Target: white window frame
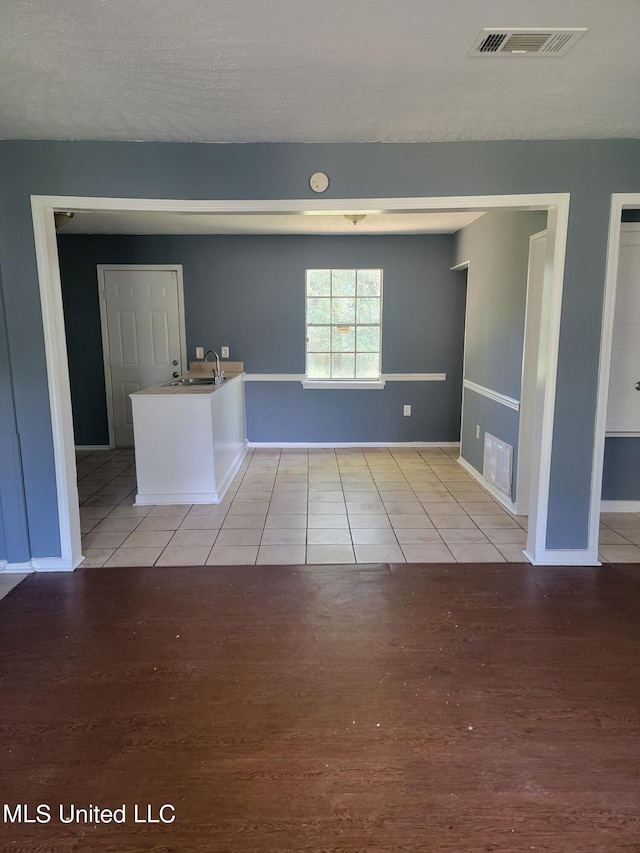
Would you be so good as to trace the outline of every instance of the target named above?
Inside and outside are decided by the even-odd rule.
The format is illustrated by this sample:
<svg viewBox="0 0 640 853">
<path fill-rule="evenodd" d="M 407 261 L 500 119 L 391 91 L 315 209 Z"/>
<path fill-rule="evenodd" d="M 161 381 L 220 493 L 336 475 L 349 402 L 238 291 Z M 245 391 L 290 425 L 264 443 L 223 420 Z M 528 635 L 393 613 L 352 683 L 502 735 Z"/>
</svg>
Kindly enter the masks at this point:
<svg viewBox="0 0 640 853">
<path fill-rule="evenodd" d="M 383 269 L 378 267 L 335 267 L 321 269 L 329 269 L 332 273 L 336 269 L 353 271 L 357 274 L 360 269 L 375 269 L 380 271 L 381 284 L 380 291 L 380 320 L 379 324 L 380 337 L 379 360 L 379 374 L 377 379 L 341 379 L 337 378 L 325 379 L 312 379 L 307 376 L 307 335 L 309 326 L 307 310 L 307 293 L 306 288 L 308 272 L 312 269 L 320 269 L 315 267 L 305 269 L 305 376 L 301 383 L 303 388 L 310 389 L 353 390 L 375 390 L 384 388 L 386 383 L 382 376 L 382 321 L 383 299 Z M 356 329 L 358 325 L 372 325 L 356 323 L 352 324 Z"/>
</svg>

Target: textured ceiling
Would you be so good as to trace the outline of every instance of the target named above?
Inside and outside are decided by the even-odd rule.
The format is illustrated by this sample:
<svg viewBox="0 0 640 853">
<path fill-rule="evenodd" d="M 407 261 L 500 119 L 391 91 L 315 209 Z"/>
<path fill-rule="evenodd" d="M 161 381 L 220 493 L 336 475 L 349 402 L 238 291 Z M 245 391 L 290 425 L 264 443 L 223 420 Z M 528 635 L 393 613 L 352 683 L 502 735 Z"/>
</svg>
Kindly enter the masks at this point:
<svg viewBox="0 0 640 853">
<path fill-rule="evenodd" d="M 634 0 L 332 0 L 53 0 L 0 0 L 0 138 L 31 138 L 229 142 L 282 141 L 329 142 L 640 137 L 640 2 Z M 470 58 L 466 54 L 484 26 L 588 27 L 589 31 L 565 58 L 502 57 Z"/>
<path fill-rule="evenodd" d="M 74 217 L 64 228 L 64 234 L 235 234 L 313 234 L 332 235 L 453 233 L 481 216 L 483 212 L 445 212 L 398 214 L 369 214 L 355 225 L 343 215 L 294 215 L 290 214 L 226 215 L 134 212 L 128 211 L 96 211 L 92 212 L 77 212 Z"/>
</svg>

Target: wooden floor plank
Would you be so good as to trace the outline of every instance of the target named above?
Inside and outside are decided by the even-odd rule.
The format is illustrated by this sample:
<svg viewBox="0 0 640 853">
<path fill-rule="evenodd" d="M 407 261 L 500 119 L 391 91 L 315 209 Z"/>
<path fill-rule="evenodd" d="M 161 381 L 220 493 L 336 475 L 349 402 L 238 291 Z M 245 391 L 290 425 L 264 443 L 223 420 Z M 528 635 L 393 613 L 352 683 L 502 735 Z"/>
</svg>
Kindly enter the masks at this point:
<svg viewBox="0 0 640 853">
<path fill-rule="evenodd" d="M 33 574 L 0 601 L 0 805 L 51 806 L 48 824 L 0 823 L 0 850 L 26 853 L 103 851 L 117 853 L 337 851 L 639 851 L 640 843 L 640 567 L 558 568 L 504 565 L 288 566 L 173 569 L 89 569 L 71 574 Z M 126 824 L 60 824 L 58 806 L 114 808 L 126 804 Z M 175 806 L 176 821 L 168 825 L 133 823 L 133 804 L 156 811 L 164 802 Z"/>
</svg>

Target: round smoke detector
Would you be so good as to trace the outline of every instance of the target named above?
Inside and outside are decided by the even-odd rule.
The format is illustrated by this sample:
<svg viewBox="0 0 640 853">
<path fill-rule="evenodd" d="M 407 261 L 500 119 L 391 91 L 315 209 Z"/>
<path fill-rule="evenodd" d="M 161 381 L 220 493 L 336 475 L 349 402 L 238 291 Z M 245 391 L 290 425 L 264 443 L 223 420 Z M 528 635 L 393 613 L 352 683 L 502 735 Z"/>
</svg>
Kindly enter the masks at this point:
<svg viewBox="0 0 640 853">
<path fill-rule="evenodd" d="M 319 193 L 325 192 L 329 185 L 329 178 L 324 172 L 316 172 L 311 177 L 309 181 L 309 185 L 314 192 Z"/>
</svg>

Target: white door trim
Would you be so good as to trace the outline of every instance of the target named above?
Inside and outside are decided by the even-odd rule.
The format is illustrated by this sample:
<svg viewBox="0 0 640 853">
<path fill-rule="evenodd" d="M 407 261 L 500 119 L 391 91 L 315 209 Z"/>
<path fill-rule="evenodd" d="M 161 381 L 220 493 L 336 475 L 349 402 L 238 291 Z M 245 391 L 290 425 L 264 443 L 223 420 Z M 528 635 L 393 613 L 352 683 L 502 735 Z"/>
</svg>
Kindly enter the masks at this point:
<svg viewBox="0 0 640 853">
<path fill-rule="evenodd" d="M 98 297 L 99 302 L 106 400 L 109 442 L 109 449 L 115 448 L 115 434 L 113 392 L 110 362 L 110 345 L 106 309 L 106 300 L 104 274 L 107 271 L 116 271 L 147 270 L 175 272 L 177 277 L 178 293 L 178 316 L 180 339 L 180 351 L 182 372 L 186 372 L 188 367 L 186 359 L 186 335 L 183 280 L 183 268 L 181 264 L 97 264 L 97 273 Z"/>
<path fill-rule="evenodd" d="M 538 471 L 533 488 L 536 504 L 529 532 L 528 550 L 534 560 L 544 560 L 551 454 L 551 440 L 553 427 L 561 305 L 570 195 L 566 193 L 505 195 L 355 199 L 240 200 L 192 200 L 111 198 L 33 195 L 31 200 L 36 257 L 40 289 L 52 427 L 62 562 L 71 570 L 82 561 L 71 403 L 59 267 L 53 213 L 57 209 L 84 211 L 89 210 L 158 211 L 197 213 L 272 213 L 312 211 L 376 210 L 401 211 L 469 209 L 478 210 L 501 208 L 528 210 L 548 209 L 549 244 L 555 246 L 553 271 L 545 288 L 543 310 L 549 318 L 548 333 L 541 354 L 541 368 L 544 372 L 543 395 L 536 402 L 536 419 L 540 427 L 536 431 Z M 567 562 L 577 552 L 566 551 Z"/>
<path fill-rule="evenodd" d="M 599 532 L 599 519 L 601 510 L 604 457 L 609 384 L 612 352 L 619 260 L 620 236 L 623 230 L 637 230 L 638 223 L 621 223 L 623 207 L 640 208 L 640 193 L 614 193 L 611 197 L 611 206 L 606 266 L 598 379 L 594 449 L 593 455 L 589 534 L 589 549 L 597 549 Z"/>
<path fill-rule="evenodd" d="M 461 390 L 460 388 L 461 414 L 459 442 L 460 451 L 458 461 L 462 460 L 464 425 L 465 400 L 466 359 L 467 351 L 467 338 L 468 322 L 469 300 L 469 292 L 471 268 L 470 260 L 466 259 L 451 268 L 452 271 L 466 271 L 465 293 L 464 327 L 463 336 L 462 373 Z"/>
<path fill-rule="evenodd" d="M 536 385 L 531 453 L 531 484 L 527 543 L 525 554 L 534 565 L 599 565 L 597 557 L 597 543 L 595 548 L 547 552 L 546 536 L 548 523 L 548 503 L 551 463 L 560 330 L 561 309 L 568 224 L 568 198 L 567 209 L 563 210 L 559 205 L 549 209 L 547 224 L 546 260 L 540 313 L 546 322 L 541 323 L 538 358 L 538 373 Z"/>
<path fill-rule="evenodd" d="M 524 332 L 519 415 L 517 474 L 515 492 L 515 505 L 517 514 L 528 514 L 529 495 L 531 479 L 532 425 L 533 414 L 535 410 L 536 376 L 535 366 L 531 362 L 531 351 L 536 352 L 540 335 L 541 314 L 534 307 L 542 294 L 533 288 L 543 288 L 545 282 L 533 279 L 533 271 L 534 248 L 537 241 L 546 238 L 547 233 L 545 229 L 529 236 L 529 248 Z"/>
<path fill-rule="evenodd" d="M 618 271 L 616 275 L 616 293 L 614 301 L 614 314 L 612 330 L 612 345 L 611 360 L 613 364 L 613 354 L 614 340 L 616 333 L 616 314 L 618 309 L 619 283 L 620 252 L 622 248 L 631 247 L 637 248 L 640 247 L 640 222 L 622 222 L 620 228 L 620 234 L 618 250 Z M 607 402 L 607 423 L 605 426 L 605 438 L 610 437 L 638 437 L 640 434 L 640 430 L 626 430 L 623 426 L 617 430 L 610 429 L 610 423 L 612 419 L 609 416 L 609 411 L 611 388 L 611 368 L 609 374 L 609 390 Z"/>
</svg>

